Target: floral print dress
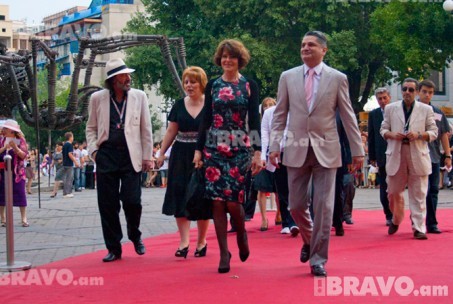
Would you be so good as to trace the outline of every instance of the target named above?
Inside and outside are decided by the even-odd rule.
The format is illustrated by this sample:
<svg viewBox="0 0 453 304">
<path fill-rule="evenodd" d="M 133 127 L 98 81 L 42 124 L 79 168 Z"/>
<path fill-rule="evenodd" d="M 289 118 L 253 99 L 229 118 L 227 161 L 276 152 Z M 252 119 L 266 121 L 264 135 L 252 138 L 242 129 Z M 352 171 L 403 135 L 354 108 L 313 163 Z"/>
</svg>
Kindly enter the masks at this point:
<svg viewBox="0 0 453 304">
<path fill-rule="evenodd" d="M 216 200 L 243 203 L 245 191 L 245 176 L 250 167 L 253 150 L 259 149 L 260 143 L 259 95 L 256 83 L 241 76 L 237 82 L 226 82 L 220 77 L 209 82 L 205 92 L 206 97 L 205 104 L 205 116 L 199 134 L 197 149 L 202 150 L 206 181 L 206 198 Z M 246 129 L 246 118 L 248 114 L 249 133 Z"/>
</svg>

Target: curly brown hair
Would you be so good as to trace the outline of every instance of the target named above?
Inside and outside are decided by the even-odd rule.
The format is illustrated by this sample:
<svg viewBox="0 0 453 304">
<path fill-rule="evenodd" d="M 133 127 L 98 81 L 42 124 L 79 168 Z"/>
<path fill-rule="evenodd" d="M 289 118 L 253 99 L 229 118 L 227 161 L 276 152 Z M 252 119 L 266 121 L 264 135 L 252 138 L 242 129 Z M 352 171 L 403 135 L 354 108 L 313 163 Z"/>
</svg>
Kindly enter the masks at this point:
<svg viewBox="0 0 453 304">
<path fill-rule="evenodd" d="M 219 43 L 219 44 L 214 55 L 214 62 L 217 66 L 221 66 L 221 59 L 225 50 L 233 57 L 238 58 L 238 64 L 239 70 L 243 68 L 247 65 L 250 60 L 250 54 L 247 48 L 243 44 L 243 43 L 235 39 L 226 39 Z"/>
</svg>

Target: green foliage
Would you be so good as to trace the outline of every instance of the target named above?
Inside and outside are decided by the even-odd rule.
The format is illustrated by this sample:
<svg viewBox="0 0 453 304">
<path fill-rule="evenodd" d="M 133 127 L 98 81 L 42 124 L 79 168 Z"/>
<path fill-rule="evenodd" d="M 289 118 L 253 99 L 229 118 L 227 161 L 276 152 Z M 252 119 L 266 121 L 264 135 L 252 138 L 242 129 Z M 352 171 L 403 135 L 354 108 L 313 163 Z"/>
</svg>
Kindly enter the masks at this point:
<svg viewBox="0 0 453 304">
<path fill-rule="evenodd" d="M 85 140 L 85 128 L 86 124 L 83 123 L 70 130 L 58 131 L 54 131 L 40 130 L 40 142 L 41 152 L 45 152 L 49 145 L 49 135 L 51 139 L 51 149 L 53 149 L 56 142 L 60 141 L 64 141 L 64 134 L 68 131 L 72 131 L 74 134 L 75 141 L 81 141 Z M 55 92 L 56 96 L 55 100 L 57 108 L 65 109 L 67 105 L 70 89 L 71 79 L 67 77 L 65 78 L 61 78 L 57 80 Z M 38 72 L 37 77 L 38 86 L 37 87 L 38 104 L 42 106 L 47 103 L 48 97 L 48 86 L 47 71 L 43 70 Z M 37 147 L 37 137 L 35 128 L 27 125 L 18 114 L 15 116 L 30 147 Z"/>
<path fill-rule="evenodd" d="M 361 109 L 374 86 L 386 84 L 392 77 L 388 67 L 400 72 L 410 70 L 416 72 L 442 68 L 452 51 L 452 18 L 441 9 L 441 3 L 412 3 L 405 1 L 394 1 L 388 5 L 378 1 L 352 1 L 246 0 L 237 1 L 225 0 L 143 0 L 147 12 L 135 16 L 128 24 L 126 31 L 141 34 L 163 34 L 173 37 L 185 37 L 188 65 L 195 65 L 203 67 L 210 78 L 221 75 L 221 70 L 211 62 L 215 49 L 220 41 L 227 38 L 236 38 L 242 41 L 250 51 L 252 59 L 243 72 L 257 81 L 261 89 L 261 97 L 276 95 L 279 77 L 282 71 L 301 64 L 300 53 L 301 36 L 309 30 L 321 30 L 330 36 L 328 57 L 324 58 L 328 64 L 344 72 L 349 78 L 351 99 L 356 110 Z M 129 49 L 128 63 L 138 69 L 134 76 L 136 82 L 142 86 L 159 84 L 160 93 L 168 99 L 167 109 L 178 93 L 158 49 L 149 47 Z"/>
<path fill-rule="evenodd" d="M 453 52 L 453 41 L 452 37 L 453 29 L 453 18 L 443 10 L 441 2 L 437 3 L 418 3 L 393 1 L 373 12 L 371 20 L 372 28 L 370 39 L 373 43 L 382 44 L 387 59 L 386 64 L 389 68 L 399 73 L 399 80 L 409 77 L 422 78 L 427 77 L 430 70 L 442 70 L 445 66 L 447 62 L 451 61 L 451 55 Z"/>
<path fill-rule="evenodd" d="M 162 128 L 163 124 L 163 123 L 159 116 L 159 113 L 153 110 L 152 105 L 149 106 L 151 122 L 153 133 L 155 133 Z"/>
</svg>

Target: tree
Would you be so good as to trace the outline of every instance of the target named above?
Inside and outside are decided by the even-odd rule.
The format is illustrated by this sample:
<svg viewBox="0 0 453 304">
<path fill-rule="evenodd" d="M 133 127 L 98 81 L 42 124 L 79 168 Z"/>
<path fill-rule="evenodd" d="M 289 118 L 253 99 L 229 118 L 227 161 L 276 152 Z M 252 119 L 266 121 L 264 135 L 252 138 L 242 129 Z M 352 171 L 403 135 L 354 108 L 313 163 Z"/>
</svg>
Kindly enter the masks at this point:
<svg viewBox="0 0 453 304">
<path fill-rule="evenodd" d="M 442 71 L 446 64 L 451 62 L 453 51 L 453 41 L 452 37 L 453 29 L 453 18 L 443 10 L 441 2 L 437 3 L 403 3 L 395 1 L 381 7 L 373 13 L 371 20 L 372 29 L 370 40 L 381 45 L 387 59 L 385 63 L 387 67 L 397 73 L 397 80 L 402 80 L 407 77 L 424 78 L 429 75 L 430 70 Z"/>
<path fill-rule="evenodd" d="M 280 75 L 282 71 L 301 64 L 301 60 L 299 56 L 301 37 L 306 31 L 315 29 L 327 33 L 329 37 L 329 51 L 324 61 L 347 74 L 350 85 L 350 97 L 357 112 L 362 108 L 374 86 L 383 84 L 392 78 L 389 67 L 393 68 L 401 56 L 402 50 L 395 48 L 388 52 L 386 39 L 378 39 L 380 23 L 378 17 L 385 19 L 388 11 L 398 7 L 405 11 L 404 7 L 409 6 L 416 9 L 425 6 L 422 12 L 426 14 L 430 7 L 438 10 L 439 4 L 393 2 L 389 4 L 383 4 L 379 1 L 366 3 L 350 1 L 246 0 L 239 1 L 217 0 L 143 0 L 147 11 L 136 16 L 128 23 L 127 31 L 142 34 L 161 34 L 184 37 L 187 50 L 187 61 L 189 65 L 197 65 L 203 67 L 210 78 L 220 75 L 221 70 L 212 63 L 212 57 L 218 43 L 225 38 L 236 38 L 242 40 L 251 53 L 252 60 L 242 73 L 255 79 L 261 87 L 261 96 L 275 96 Z M 170 100 L 176 97 L 176 91 L 157 51 L 137 49 L 129 51 L 129 63 L 135 67 L 138 63 L 140 72 L 135 75 L 144 84 L 159 84 L 161 92 Z M 421 35 L 411 35 L 412 39 L 423 40 L 428 32 L 435 37 L 435 32 L 425 29 L 433 24 L 445 29 L 444 40 L 450 39 L 447 33 L 451 23 L 446 13 L 442 16 L 436 14 L 426 22 L 415 19 L 409 14 L 401 14 L 396 16 L 405 19 L 404 23 L 412 24 L 418 22 L 425 30 L 420 29 Z M 432 49 L 437 46 L 437 52 L 443 52 L 448 43 L 436 43 L 434 39 L 429 39 Z M 428 52 L 418 52 L 420 62 L 431 60 L 426 57 Z M 393 29 L 389 29 L 386 34 L 390 35 Z M 435 20 L 443 24 L 438 26 Z M 407 38 L 407 33 L 400 31 Z M 420 40 L 420 46 L 425 45 Z"/>
</svg>

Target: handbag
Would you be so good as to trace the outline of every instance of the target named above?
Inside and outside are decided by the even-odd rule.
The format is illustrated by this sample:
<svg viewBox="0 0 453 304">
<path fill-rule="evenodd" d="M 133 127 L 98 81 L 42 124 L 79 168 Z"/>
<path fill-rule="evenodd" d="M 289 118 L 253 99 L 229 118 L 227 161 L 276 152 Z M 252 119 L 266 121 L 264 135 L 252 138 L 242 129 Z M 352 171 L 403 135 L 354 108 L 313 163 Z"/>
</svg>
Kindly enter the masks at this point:
<svg viewBox="0 0 453 304">
<path fill-rule="evenodd" d="M 186 188 L 185 198 L 186 206 L 186 211 L 185 209 L 186 217 L 190 220 L 206 220 L 212 218 L 212 207 L 211 200 L 205 198 L 205 178 L 204 169 L 195 169 L 192 173 L 188 184 Z"/>
</svg>

